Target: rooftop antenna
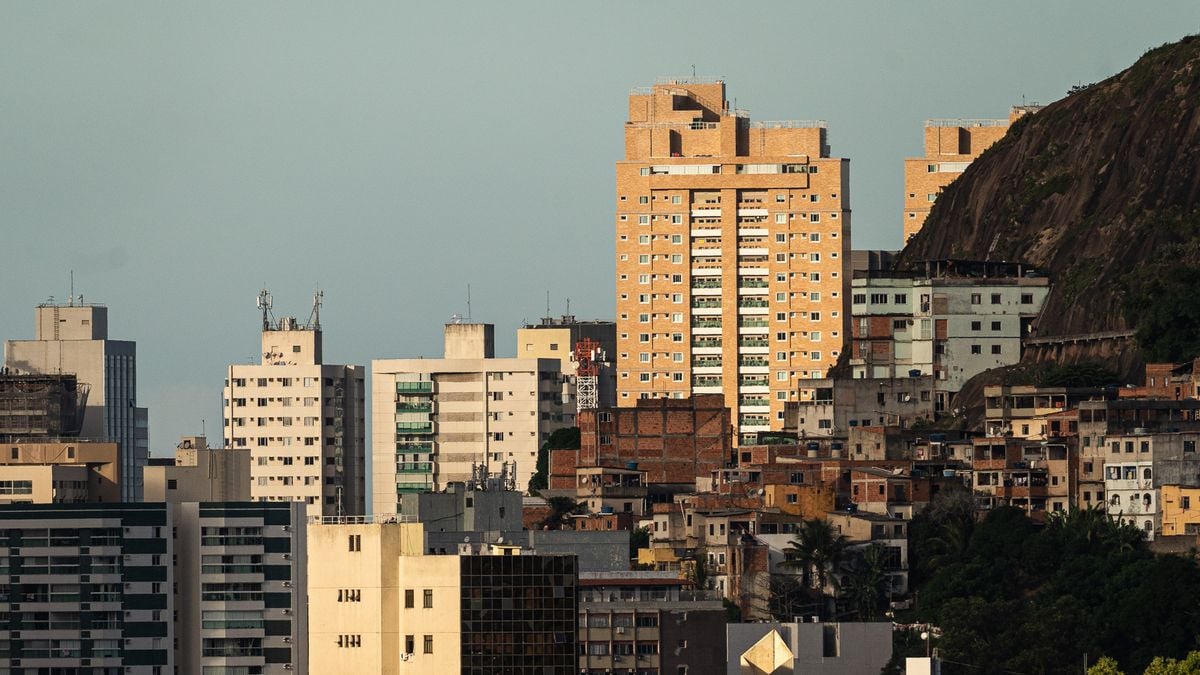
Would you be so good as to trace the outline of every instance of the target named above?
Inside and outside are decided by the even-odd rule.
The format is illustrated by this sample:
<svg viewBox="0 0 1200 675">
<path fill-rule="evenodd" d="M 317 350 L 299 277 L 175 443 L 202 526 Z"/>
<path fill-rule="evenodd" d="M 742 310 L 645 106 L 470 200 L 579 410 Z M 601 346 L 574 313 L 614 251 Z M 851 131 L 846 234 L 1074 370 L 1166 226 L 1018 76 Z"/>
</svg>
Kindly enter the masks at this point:
<svg viewBox="0 0 1200 675">
<path fill-rule="evenodd" d="M 566 315 L 570 317 L 570 299 L 568 296 L 566 299 Z"/>
<path fill-rule="evenodd" d="M 318 290 L 314 292 L 312 310 L 310 314 L 309 321 L 310 326 L 316 329 L 320 329 L 320 319 L 319 314 L 323 299 L 323 291 Z"/>
<path fill-rule="evenodd" d="M 692 74 L 693 82 L 697 81 L 696 80 L 696 68 L 695 64 L 692 64 Z"/>
<path fill-rule="evenodd" d="M 74 301 L 74 275 L 73 270 L 70 270 L 70 292 L 68 305 L 73 307 Z"/>
<path fill-rule="evenodd" d="M 550 311 L 551 313 L 550 304 L 550 292 L 548 289 L 546 292 L 546 310 L 545 317 L 551 317 Z"/>
<path fill-rule="evenodd" d="M 263 330 L 269 330 L 270 326 L 270 313 L 273 303 L 272 297 L 269 291 L 265 287 L 259 291 L 256 301 L 256 307 L 262 311 L 262 322 Z"/>
<path fill-rule="evenodd" d="M 471 287 L 469 283 L 467 286 L 467 322 L 471 323 L 472 319 L 471 304 Z"/>
</svg>

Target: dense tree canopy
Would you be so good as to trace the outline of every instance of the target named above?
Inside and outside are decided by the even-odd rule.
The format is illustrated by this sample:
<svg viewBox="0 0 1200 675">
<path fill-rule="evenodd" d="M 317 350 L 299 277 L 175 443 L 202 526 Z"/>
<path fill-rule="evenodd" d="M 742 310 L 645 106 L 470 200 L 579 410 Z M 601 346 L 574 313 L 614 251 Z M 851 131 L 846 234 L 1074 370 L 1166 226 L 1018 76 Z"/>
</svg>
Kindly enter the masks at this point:
<svg viewBox="0 0 1200 675">
<path fill-rule="evenodd" d="M 913 521 L 910 557 L 919 596 L 914 618 L 941 627 L 943 637 L 935 643 L 946 662 L 943 673 L 1037 673 L 1078 672 L 1085 655 L 1111 657 L 1132 672 L 1142 672 L 1155 657 L 1184 659 L 1200 637 L 1200 569 L 1192 559 L 1174 555 L 1157 556 L 1145 550 L 1139 530 L 1113 522 L 1098 510 L 1081 510 L 1052 515 L 1044 528 L 1034 524 L 1017 508 L 999 508 L 977 523 L 967 515 L 961 504 L 936 504 Z"/>
</svg>

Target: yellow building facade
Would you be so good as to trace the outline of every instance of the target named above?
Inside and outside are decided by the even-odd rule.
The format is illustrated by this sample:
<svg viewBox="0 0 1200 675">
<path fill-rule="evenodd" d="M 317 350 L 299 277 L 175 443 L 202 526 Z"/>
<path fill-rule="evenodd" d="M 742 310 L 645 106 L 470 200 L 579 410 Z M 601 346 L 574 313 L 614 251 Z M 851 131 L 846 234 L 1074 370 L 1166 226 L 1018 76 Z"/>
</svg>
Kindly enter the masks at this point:
<svg viewBox="0 0 1200 675">
<path fill-rule="evenodd" d="M 526 672 L 533 666 L 546 666 L 556 672 L 573 672 L 576 656 L 577 573 L 574 556 L 541 556 L 524 554 L 518 547 L 464 543 L 456 554 L 426 555 L 423 524 L 348 518 L 313 522 L 308 526 L 309 622 L 309 660 L 312 673 L 352 672 L 372 674 Z"/>
<path fill-rule="evenodd" d="M 1200 488 L 1185 487 L 1177 485 L 1165 485 L 1160 488 L 1161 528 L 1161 536 L 1171 536 L 1190 535 L 1200 533 Z"/>
<path fill-rule="evenodd" d="M 823 121 L 751 122 L 747 113 L 728 107 L 724 82 L 692 79 L 667 82 L 631 92 L 625 132 L 625 158 L 616 164 L 617 405 L 634 406 L 638 397 L 687 397 L 694 393 L 722 393 L 745 443 L 761 431 L 782 428 L 784 403 L 796 395 L 798 380 L 822 376 L 838 357 L 848 324 L 844 305 L 849 286 L 851 237 L 848 159 L 831 157 Z"/>
<path fill-rule="evenodd" d="M 904 159 L 905 192 L 903 220 L 904 244 L 920 230 L 934 203 L 944 188 L 960 175 L 973 160 L 1006 134 L 1012 123 L 1025 114 L 1039 110 L 1040 106 L 1013 106 L 1008 119 L 926 119 L 924 130 L 924 156 Z"/>
</svg>

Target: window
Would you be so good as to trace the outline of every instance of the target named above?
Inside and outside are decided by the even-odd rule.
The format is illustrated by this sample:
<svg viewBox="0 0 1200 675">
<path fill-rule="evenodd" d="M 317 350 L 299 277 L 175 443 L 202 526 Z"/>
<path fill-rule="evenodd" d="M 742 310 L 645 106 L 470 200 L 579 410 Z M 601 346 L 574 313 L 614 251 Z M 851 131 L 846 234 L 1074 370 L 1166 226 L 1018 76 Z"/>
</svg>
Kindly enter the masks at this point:
<svg viewBox="0 0 1200 675">
<path fill-rule="evenodd" d="M 1021 294 L 1020 299 L 1020 304 L 1029 305 L 1033 304 L 1033 294 Z"/>
<path fill-rule="evenodd" d="M 405 638 L 405 650 L 404 650 L 406 654 L 412 654 L 415 649 L 415 635 L 406 635 Z"/>
<path fill-rule="evenodd" d="M 991 354 L 996 355 L 1001 355 L 1001 345 L 991 345 Z"/>
<path fill-rule="evenodd" d="M 404 607 L 410 609 L 415 607 L 415 591 L 412 589 L 405 589 L 405 602 Z"/>
<path fill-rule="evenodd" d="M 649 264 L 650 260 L 650 256 L 647 254 L 639 255 L 639 264 Z"/>
<path fill-rule="evenodd" d="M 981 294 L 971 294 L 970 299 L 970 304 L 975 305 L 980 305 L 982 302 L 982 298 Z"/>
<path fill-rule="evenodd" d="M 644 195 L 638 197 L 638 203 L 641 204 L 648 204 L 649 202 L 649 197 Z"/>
<path fill-rule="evenodd" d="M 423 594 L 423 607 L 428 609 L 433 607 L 433 589 L 424 589 Z"/>
<path fill-rule="evenodd" d="M 177 489 L 177 479 L 167 479 L 167 490 L 173 490 Z"/>
<path fill-rule="evenodd" d="M 1002 300 L 1001 294 L 991 294 L 991 299 L 990 297 L 991 304 L 996 305 L 1001 304 Z"/>
<path fill-rule="evenodd" d="M 820 254 L 815 252 L 809 254 L 809 261 L 815 263 L 820 263 Z"/>
<path fill-rule="evenodd" d="M 820 222 L 820 214 L 818 213 L 811 213 L 810 216 L 810 222 Z"/>
<path fill-rule="evenodd" d="M 650 219 L 649 215 L 638 215 L 638 223 L 643 225 L 647 225 L 650 223 Z"/>
<path fill-rule="evenodd" d="M 970 325 L 972 331 L 980 331 L 982 328 L 982 321 L 972 321 Z"/>
<path fill-rule="evenodd" d="M 783 213 L 777 213 L 775 216 L 775 222 L 778 224 L 786 224 L 787 220 L 787 214 Z"/>
<path fill-rule="evenodd" d="M 433 654 L 433 635 L 423 635 L 423 653 L 428 654 Z"/>
<path fill-rule="evenodd" d="M 971 345 L 970 352 L 972 354 L 982 354 L 982 345 Z"/>
<path fill-rule="evenodd" d="M 650 244 L 651 238 L 650 240 L 650 235 L 640 235 L 638 239 L 639 239 L 639 244 L 646 245 Z"/>
<path fill-rule="evenodd" d="M 852 295 L 852 304 L 865 304 L 867 300 L 867 295 L 865 294 L 857 293 Z"/>
<path fill-rule="evenodd" d="M 681 204 L 681 196 L 677 195 L 673 195 L 672 197 L 671 195 L 671 203 L 674 204 Z"/>
<path fill-rule="evenodd" d="M 349 552 L 361 552 L 361 535 L 349 535 Z"/>
</svg>

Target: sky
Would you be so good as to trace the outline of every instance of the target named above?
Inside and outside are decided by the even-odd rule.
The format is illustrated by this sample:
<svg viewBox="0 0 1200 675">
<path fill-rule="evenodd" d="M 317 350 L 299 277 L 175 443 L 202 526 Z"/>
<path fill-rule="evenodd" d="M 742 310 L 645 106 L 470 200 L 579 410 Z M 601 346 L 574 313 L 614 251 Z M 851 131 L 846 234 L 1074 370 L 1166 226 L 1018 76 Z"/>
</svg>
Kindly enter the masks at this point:
<svg viewBox="0 0 1200 675">
<path fill-rule="evenodd" d="M 180 434 L 218 433 L 224 367 L 256 358 L 260 346 L 254 297 L 263 285 L 273 291 L 276 315 L 308 316 L 313 290 L 322 289 L 326 362 L 368 364 L 372 358 L 440 357 L 442 323 L 466 310 L 470 284 L 472 319 L 496 323 L 497 355 L 513 354 L 516 327 L 552 311 L 610 320 L 614 313 L 614 162 L 621 158 L 628 91 L 668 75 L 724 77 L 728 97 L 758 120 L 826 119 L 833 155 L 850 158 L 854 248 L 896 248 L 901 240 L 902 158 L 920 154 L 923 120 L 935 117 L 1006 117 L 1010 105 L 1060 99 L 1071 85 L 1100 80 L 1126 67 L 1147 50 L 1200 27 L 1200 3 L 1079 1 L 931 2 L 353 2 L 6 2 L 0 8 L 0 339 L 31 339 L 35 304 L 68 296 L 73 269 L 76 294 L 109 306 L 110 338 L 138 341 L 138 404 L 150 407 L 151 453 L 170 454 Z"/>
</svg>

